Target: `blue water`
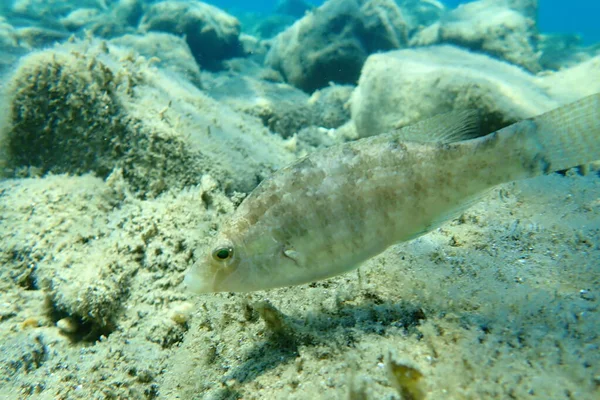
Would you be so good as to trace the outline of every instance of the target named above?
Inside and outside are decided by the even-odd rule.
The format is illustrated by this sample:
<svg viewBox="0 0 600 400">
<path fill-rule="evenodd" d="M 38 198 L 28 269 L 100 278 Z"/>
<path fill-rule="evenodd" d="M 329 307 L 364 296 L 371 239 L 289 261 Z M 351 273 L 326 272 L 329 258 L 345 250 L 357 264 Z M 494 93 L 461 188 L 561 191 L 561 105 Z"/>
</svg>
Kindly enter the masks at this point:
<svg viewBox="0 0 600 400">
<path fill-rule="evenodd" d="M 577 34 L 581 36 L 585 43 L 590 44 L 600 41 L 600 25 L 598 20 L 600 15 L 600 1 L 596 0 L 539 0 L 538 21 L 538 28 L 543 33 L 564 33 Z M 467 1 L 449 0 L 445 0 L 444 3 L 449 7 L 454 7 Z"/>
<path fill-rule="evenodd" d="M 600 42 L 600 0 L 539 0 L 538 27 L 542 33 L 567 33 L 580 35 L 586 44 Z M 222 8 L 234 8 L 240 10 L 268 13 L 272 11 L 277 3 L 277 0 L 257 0 L 250 2 L 242 0 L 212 0 L 211 3 Z M 453 8 L 460 4 L 469 1 L 449 0 L 442 0 L 449 8 Z M 307 0 L 308 3 L 316 5 L 322 4 L 323 0 Z"/>
<path fill-rule="evenodd" d="M 589 44 L 597 42 L 600 42 L 600 26 L 598 21 L 600 14 L 600 2 L 597 0 L 572 0 L 568 1 L 560 0 L 541 0 L 539 7 L 539 29 L 543 32 L 576 33 L 582 36 L 585 42 Z"/>
</svg>

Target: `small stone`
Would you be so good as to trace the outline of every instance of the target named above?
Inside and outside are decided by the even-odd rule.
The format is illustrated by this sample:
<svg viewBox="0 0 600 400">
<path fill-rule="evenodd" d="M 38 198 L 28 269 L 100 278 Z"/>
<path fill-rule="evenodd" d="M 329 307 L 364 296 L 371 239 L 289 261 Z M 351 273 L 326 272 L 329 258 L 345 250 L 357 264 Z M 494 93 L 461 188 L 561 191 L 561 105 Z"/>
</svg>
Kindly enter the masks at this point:
<svg viewBox="0 0 600 400">
<path fill-rule="evenodd" d="M 388 376 L 391 384 L 396 389 L 403 399 L 423 400 L 426 396 L 424 388 L 423 375 L 418 369 L 411 366 L 406 363 L 395 362 L 389 355 L 387 364 Z"/>
<path fill-rule="evenodd" d="M 175 306 L 171 311 L 171 319 L 178 324 L 182 325 L 186 324 L 189 320 L 191 316 L 192 308 L 192 304 L 188 302 L 184 302 Z"/>
<path fill-rule="evenodd" d="M 69 317 L 65 317 L 67 318 L 63 318 L 56 322 L 56 325 L 59 330 L 63 333 L 67 334 L 71 334 L 76 333 L 79 327 L 76 321 Z"/>
<path fill-rule="evenodd" d="M 595 300 L 595 295 L 588 289 L 581 289 L 579 292 L 581 298 L 588 301 L 592 301 Z"/>
<path fill-rule="evenodd" d="M 21 324 L 22 329 L 33 328 L 39 327 L 40 326 L 40 322 L 38 318 L 34 317 L 29 317 L 25 319 Z"/>
</svg>

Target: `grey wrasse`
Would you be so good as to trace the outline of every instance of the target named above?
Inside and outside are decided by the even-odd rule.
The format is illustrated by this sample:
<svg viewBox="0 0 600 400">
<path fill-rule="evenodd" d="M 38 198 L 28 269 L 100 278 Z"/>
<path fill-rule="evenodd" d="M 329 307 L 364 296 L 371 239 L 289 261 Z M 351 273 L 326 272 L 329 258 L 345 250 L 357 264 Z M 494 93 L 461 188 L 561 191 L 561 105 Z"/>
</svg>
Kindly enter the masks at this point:
<svg viewBox="0 0 600 400">
<path fill-rule="evenodd" d="M 396 131 L 342 144 L 313 153 L 278 171 L 262 182 L 240 205 L 214 238 L 214 243 L 189 271 L 185 280 L 188 287 L 198 293 L 227 291 L 246 292 L 307 283 L 349 271 L 394 244 L 412 239 L 430 231 L 468 207 L 489 189 L 499 184 L 559 171 L 600 159 L 600 92 L 536 117 L 521 121 L 485 136 L 472 138 L 476 119 L 471 112 L 458 112 L 435 117 Z"/>
</svg>

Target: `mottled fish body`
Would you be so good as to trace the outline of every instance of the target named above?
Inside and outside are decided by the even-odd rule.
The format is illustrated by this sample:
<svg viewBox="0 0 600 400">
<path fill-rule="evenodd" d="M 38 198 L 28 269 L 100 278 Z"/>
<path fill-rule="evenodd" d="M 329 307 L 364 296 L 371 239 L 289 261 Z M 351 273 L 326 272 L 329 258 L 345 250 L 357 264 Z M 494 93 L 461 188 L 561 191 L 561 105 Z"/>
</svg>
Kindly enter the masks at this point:
<svg viewBox="0 0 600 400">
<path fill-rule="evenodd" d="M 279 171 L 261 183 L 241 204 L 227 223 L 222 227 L 206 257 L 193 266 L 185 279 L 189 287 L 199 293 L 224 291 L 245 292 L 306 283 L 349 271 L 392 245 L 424 234 L 463 210 L 488 189 L 502 183 L 549 173 L 600 159 L 600 93 L 536 117 L 519 122 L 484 137 L 464 140 L 473 130 L 473 115 L 467 112 L 439 116 L 397 131 L 343 144 L 314 153 Z"/>
</svg>

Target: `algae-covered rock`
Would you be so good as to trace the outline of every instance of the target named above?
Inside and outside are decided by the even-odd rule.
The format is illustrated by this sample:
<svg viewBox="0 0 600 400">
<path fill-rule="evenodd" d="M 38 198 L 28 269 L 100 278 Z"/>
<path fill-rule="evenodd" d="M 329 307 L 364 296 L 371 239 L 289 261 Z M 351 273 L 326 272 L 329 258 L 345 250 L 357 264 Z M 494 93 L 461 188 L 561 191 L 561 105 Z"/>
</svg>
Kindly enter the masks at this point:
<svg viewBox="0 0 600 400">
<path fill-rule="evenodd" d="M 201 87 L 201 81 L 200 70 L 185 40 L 174 35 L 158 32 L 149 32 L 144 35 L 125 35 L 111 40 L 110 42 L 118 46 L 130 48 L 141 55 L 156 62 L 157 66 L 165 70 L 171 71 L 182 76 L 199 87 Z"/>
<path fill-rule="evenodd" d="M 535 20 L 537 19 L 538 7 L 539 0 L 504 0 L 506 5 L 512 9 L 516 10 L 527 17 Z"/>
<path fill-rule="evenodd" d="M 65 16 L 59 19 L 59 21 L 67 30 L 72 31 L 76 31 L 99 20 L 101 15 L 101 11 L 96 8 L 79 8 L 72 11 Z"/>
<path fill-rule="evenodd" d="M 354 86 L 346 85 L 334 85 L 315 91 L 311 97 L 304 92 L 288 84 L 276 81 L 273 73 L 277 72 L 246 59 L 232 59 L 225 64 L 230 68 L 227 72 L 204 74 L 204 90 L 212 97 L 223 103 L 228 104 L 234 109 L 260 118 L 264 126 L 284 137 L 289 137 L 310 126 L 317 126 L 327 128 L 336 128 L 350 119 L 349 109 L 346 105 Z"/>
<path fill-rule="evenodd" d="M 119 0 L 111 10 L 111 17 L 120 22 L 122 22 L 132 26 L 137 26 L 141 19 L 143 15 L 143 11 L 145 3 L 141 0 Z"/>
<path fill-rule="evenodd" d="M 479 54 L 475 54 L 453 46 L 435 46 L 427 48 L 403 50 L 373 55 L 366 62 L 357 88 L 353 93 L 351 101 L 351 113 L 359 136 L 370 136 L 415 123 L 420 120 L 442 113 L 456 110 L 475 109 L 480 110 L 483 118 L 482 134 L 491 132 L 509 124 L 550 110 L 560 105 L 600 91 L 600 56 L 570 69 L 538 76 L 529 73 L 513 65 Z"/>
<path fill-rule="evenodd" d="M 27 27 L 16 28 L 16 33 L 19 39 L 20 44 L 30 49 L 45 47 L 61 42 L 67 39 L 71 35 L 66 30 L 58 29 L 53 29 L 36 26 L 27 26 Z"/>
<path fill-rule="evenodd" d="M 22 59 L 10 82 L 5 98 L 10 114 L 5 127 L 5 143 L 8 153 L 8 166 L 15 168 L 24 166 L 40 168 L 44 172 L 56 172 L 85 173 L 91 171 L 105 177 L 113 168 L 106 155 L 111 152 L 111 142 L 123 138 L 126 131 L 125 122 L 120 116 L 121 103 L 117 94 L 123 82 L 123 77 L 117 78 L 116 73 L 104 62 L 99 61 L 96 54 L 85 55 L 77 51 L 84 49 L 73 47 L 34 53 Z M 83 137 L 86 142 L 77 141 Z"/>
<path fill-rule="evenodd" d="M 80 8 L 88 8 L 105 9 L 115 0 L 80 0 L 76 1 L 68 0 L 14 0 L 9 9 L 12 14 L 29 17 L 39 20 L 46 20 L 50 18 L 55 18 L 67 15 L 71 12 Z"/>
<path fill-rule="evenodd" d="M 451 46 L 439 46 L 420 49 L 403 50 L 373 55 L 365 63 L 358 86 L 353 94 L 351 102 L 352 117 L 360 136 L 370 136 L 414 123 L 428 117 L 453 110 L 472 109 L 481 110 L 485 117 L 485 131 L 492 131 L 515 121 L 541 113 L 557 106 L 558 102 L 536 84 L 534 76 L 515 66 L 496 60 L 484 55 L 476 54 Z"/>
<path fill-rule="evenodd" d="M 535 17 L 528 16 L 531 12 L 528 7 L 517 7 L 508 1 L 482 0 L 462 5 L 443 17 L 441 21 L 430 26 L 418 33 L 411 40 L 411 46 L 423 46 L 446 43 L 460 46 L 476 51 L 485 53 L 523 67 L 532 72 L 539 72 L 541 68 L 539 61 L 540 55 L 537 50 L 537 31 Z"/>
<path fill-rule="evenodd" d="M 199 65 L 203 68 L 212 69 L 218 69 L 222 61 L 240 54 L 241 48 L 239 40 L 240 24 L 236 18 L 217 8 L 203 2 L 169 1 L 161 1 L 151 5 L 145 14 L 140 24 L 140 31 L 159 31 L 171 33 L 177 35 L 184 36 Z"/>
<path fill-rule="evenodd" d="M 55 176 L 39 179 L 4 181 L 1 188 L 6 197 L 0 205 L 4 223 L 12 228 L 0 235 L 1 244 L 0 259 L 15 283 L 29 290 L 44 290 L 48 298 L 51 312 L 57 320 L 67 316 L 80 325 L 79 334 L 91 334 L 97 336 L 112 331 L 128 291 L 128 280 L 137 267 L 133 256 L 124 257 L 114 245 L 114 235 L 119 233 L 109 226 L 105 213 L 119 203 L 118 194 L 99 179 L 88 175 L 83 177 L 69 177 Z"/>
<path fill-rule="evenodd" d="M 185 302 L 188 295 L 177 288 L 185 271 L 193 261 L 193 253 L 208 234 L 211 224 L 223 214 L 231 211 L 233 206 L 210 177 L 205 176 L 200 184 L 187 190 L 169 193 L 154 199 L 140 200 L 130 196 L 120 171 L 116 171 L 105 181 L 89 175 L 79 176 L 52 175 L 41 178 L 0 180 L 0 220 L 11 229 L 0 230 L 0 282 L 3 292 L 11 294 L 2 300 L 15 306 L 8 309 L 5 302 L 0 309 L 0 322 L 13 318 L 23 323 L 14 326 L 20 331 L 12 336 L 4 333 L 3 342 L 14 344 L 12 337 L 24 338 L 21 330 L 32 329 L 41 341 L 52 346 L 53 352 L 33 363 L 26 348 L 19 346 L 20 352 L 1 353 L 0 365 L 8 364 L 13 372 L 25 370 L 30 372 L 41 367 L 44 362 L 51 371 L 57 363 L 69 362 L 71 350 L 78 353 L 81 349 L 72 342 L 86 342 L 95 347 L 94 353 L 103 347 L 100 343 L 117 337 L 116 342 L 123 343 L 130 340 L 138 343 L 130 349 L 137 354 L 153 342 L 166 348 L 180 341 L 187 328 L 190 304 Z M 83 375 L 95 362 L 93 357 L 77 363 Z M 86 391 L 93 392 L 95 388 L 86 386 Z M 149 383 L 152 379 L 143 378 L 143 383 Z M 157 348 L 151 358 L 159 355 Z"/>
<path fill-rule="evenodd" d="M 110 5 L 110 7 L 92 8 L 78 8 L 59 19 L 60 24 L 68 30 L 74 32 L 78 32 L 85 31 L 99 37 L 107 38 L 111 38 L 129 33 L 134 33 L 142 16 L 143 6 L 141 0 L 121 0 Z"/>
<path fill-rule="evenodd" d="M 281 139 L 267 131 L 256 118 L 237 113 L 207 96 L 190 83 L 152 67 L 143 59 L 139 59 L 130 51 L 102 43 L 97 44 L 75 43 L 30 55 L 22 60 L 10 82 L 5 98 L 8 114 L 2 127 L 3 135 L 0 139 L 6 166 L 13 174 L 34 167 L 44 173 L 84 174 L 90 172 L 105 178 L 116 168 L 121 168 L 125 179 L 139 196 L 152 196 L 167 189 L 197 184 L 205 173 L 210 173 L 226 191 L 251 191 L 263 177 L 292 159 Z"/>
<path fill-rule="evenodd" d="M 406 26 L 396 2 L 389 0 L 331 0 L 311 12 L 273 39 L 272 47 L 267 56 L 266 64 L 280 71 L 288 82 L 297 87 L 308 92 L 327 86 L 329 82 L 354 84 L 359 75 L 363 63 L 367 56 L 373 52 L 403 47 L 407 40 Z"/>
<path fill-rule="evenodd" d="M 4 73 L 5 69 L 9 68 L 18 58 L 22 54 L 28 50 L 19 41 L 18 32 L 7 20 L 0 16 L 0 74 Z"/>
<path fill-rule="evenodd" d="M 443 14 L 447 11 L 445 6 L 442 2 L 435 0 L 426 1 L 418 0 L 403 0 L 398 2 L 407 23 L 412 31 L 418 30 L 437 22 Z"/>
<path fill-rule="evenodd" d="M 0 49 L 3 51 L 11 51 L 19 48 L 18 36 L 16 31 L 14 27 L 4 18 L 0 16 Z"/>
<path fill-rule="evenodd" d="M 73 33 L 90 35 L 106 38 L 114 37 L 135 31 L 142 14 L 143 4 L 142 0 L 83 0 L 79 1 L 59 0 L 16 0 L 9 3 L 4 12 L 0 8 L 0 15 L 5 15 L 8 21 L 15 26 L 21 45 L 31 48 L 37 48 L 46 47 L 65 40 Z"/>
<path fill-rule="evenodd" d="M 586 54 L 589 59 L 578 63 L 568 68 L 565 68 L 559 71 L 546 73 L 537 80 L 539 85 L 547 91 L 553 97 L 567 101 L 574 101 L 580 98 L 600 92 L 600 46 L 597 50 L 597 54 L 594 58 L 590 54 Z M 579 55 L 583 58 L 585 56 Z"/>
<path fill-rule="evenodd" d="M 562 69 L 571 67 L 588 60 L 596 56 L 600 55 L 600 43 L 596 43 L 589 46 L 584 45 L 581 36 L 574 34 L 544 34 L 540 36 L 539 48 L 541 53 L 540 62 L 545 69 L 557 71 Z"/>
<path fill-rule="evenodd" d="M 206 83 L 205 88 L 210 95 L 221 102 L 227 104 L 236 110 L 258 117 L 262 121 L 264 126 L 284 137 L 288 137 L 299 131 L 304 126 L 313 125 L 314 115 L 308 103 L 309 96 L 300 90 L 287 84 L 271 82 L 239 74 L 226 73 L 215 76 L 211 81 Z"/>
<path fill-rule="evenodd" d="M 348 104 L 350 98 L 355 87 L 351 85 L 332 85 L 316 91 L 310 96 L 309 103 L 316 114 L 315 119 L 317 125 L 326 128 L 337 128 L 350 120 L 350 110 Z"/>
</svg>

